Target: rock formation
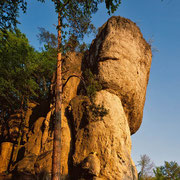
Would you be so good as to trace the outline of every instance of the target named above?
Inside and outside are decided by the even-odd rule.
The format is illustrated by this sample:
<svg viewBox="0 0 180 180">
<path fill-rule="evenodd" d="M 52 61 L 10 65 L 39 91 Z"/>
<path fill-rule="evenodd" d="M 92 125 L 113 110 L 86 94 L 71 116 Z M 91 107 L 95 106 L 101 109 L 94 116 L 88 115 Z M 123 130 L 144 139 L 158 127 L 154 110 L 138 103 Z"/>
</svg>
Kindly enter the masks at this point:
<svg viewBox="0 0 180 180">
<path fill-rule="evenodd" d="M 141 125 L 145 100 L 146 90 L 148 82 L 151 63 L 151 48 L 144 39 L 139 29 L 136 24 L 129 20 L 121 17 L 111 17 L 100 29 L 88 52 L 84 55 L 77 53 L 68 53 L 63 58 L 63 92 L 61 142 L 61 169 L 62 179 L 69 179 L 76 180 L 81 179 L 88 180 L 93 179 L 100 180 L 137 180 L 137 173 L 136 168 L 131 158 L 131 135 L 135 133 Z M 53 115 L 54 109 L 53 100 L 50 102 L 44 102 L 35 105 L 28 109 L 25 116 L 26 122 L 26 131 L 22 131 L 23 135 L 22 141 L 16 161 L 10 164 L 11 159 L 14 155 L 13 149 L 17 149 L 17 135 L 6 139 L 7 133 L 0 133 L 4 140 L 1 144 L 1 153 L 0 157 L 5 164 L 2 168 L 0 165 L 0 174 L 10 168 L 17 172 L 30 173 L 33 178 L 35 174 L 40 177 L 44 175 L 49 180 L 52 166 Z M 85 71 L 93 72 L 88 82 Z M 17 122 L 21 124 L 21 120 L 17 118 Z M 94 95 L 88 96 L 89 92 Z M 6 158 L 3 156 L 8 153 Z"/>
<path fill-rule="evenodd" d="M 74 164 L 78 167 L 78 166 L 88 155 L 92 151 L 97 152 L 100 160 L 101 166 L 100 177 L 103 179 L 126 179 L 132 180 L 134 175 L 136 177 L 136 170 L 134 165 L 132 162 L 130 154 L 131 154 L 131 145 L 130 132 L 127 119 L 121 102 L 119 97 L 105 90 L 97 92 L 95 102 L 98 105 L 102 105 L 108 110 L 108 114 L 101 119 L 92 119 L 91 111 L 85 110 L 88 115 L 84 115 L 84 113 L 78 113 L 80 109 L 84 112 L 82 108 L 87 109 L 83 106 L 89 106 L 88 103 L 84 103 L 87 101 L 84 97 L 77 97 L 71 101 L 72 107 L 74 123 L 77 128 L 75 136 L 75 151 L 73 157 Z M 87 119 L 85 124 L 84 116 L 89 118 Z M 81 174 L 78 175 L 81 177 Z"/>
<path fill-rule="evenodd" d="M 129 20 L 124 18 L 118 17 L 111 17 L 99 30 L 99 32 L 96 38 L 91 45 L 88 62 L 88 66 L 99 76 L 99 81 L 104 85 L 102 87 L 115 94 L 120 98 L 125 112 L 128 120 L 130 129 L 132 135 L 136 132 L 140 126 L 142 121 L 144 103 L 145 101 L 146 89 L 149 78 L 149 75 L 151 63 L 151 57 L 152 57 L 150 45 L 145 41 L 139 29 L 136 24 Z"/>
</svg>

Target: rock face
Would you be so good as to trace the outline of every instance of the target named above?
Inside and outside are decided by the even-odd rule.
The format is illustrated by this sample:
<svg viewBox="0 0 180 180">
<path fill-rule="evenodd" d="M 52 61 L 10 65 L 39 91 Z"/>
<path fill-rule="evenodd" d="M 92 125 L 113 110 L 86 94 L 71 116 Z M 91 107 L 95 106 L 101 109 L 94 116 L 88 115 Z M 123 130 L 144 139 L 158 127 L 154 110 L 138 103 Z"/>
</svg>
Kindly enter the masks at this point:
<svg viewBox="0 0 180 180">
<path fill-rule="evenodd" d="M 145 98 L 151 63 L 151 49 L 144 39 L 139 29 L 136 24 L 129 20 L 121 17 L 112 17 L 100 28 L 97 37 L 92 43 L 90 49 L 85 56 L 79 53 L 69 53 L 63 57 L 63 92 L 61 136 L 61 179 L 84 180 L 137 180 L 137 170 L 131 158 L 131 134 L 134 134 L 140 127 L 142 120 Z M 31 174 L 31 179 L 36 175 L 39 179 L 43 178 L 50 179 L 50 175 L 52 167 L 53 129 L 54 106 L 53 101 L 30 106 L 24 114 L 25 118 L 25 130 L 19 127 L 22 122 L 21 118 L 10 122 L 9 130 L 14 129 L 8 134 L 8 130 L 3 130 L 0 134 L 3 138 L 1 145 L 1 152 L 0 157 L 6 165 L 0 168 L 0 173 L 5 172 L 8 167 L 20 173 L 25 172 Z M 94 97 L 87 96 L 87 90 L 96 90 L 86 82 L 85 73 L 86 69 L 91 70 L 96 79 L 94 84 L 98 84 L 101 89 L 96 92 Z M 16 160 L 11 164 L 11 157 L 14 157 L 15 151 L 19 148 L 19 152 Z M 18 148 L 17 139 L 20 133 L 22 133 L 21 145 Z M 23 175 L 19 174 L 17 180 L 28 175 Z M 93 83 L 93 77 L 88 83 Z"/>
<path fill-rule="evenodd" d="M 121 100 L 122 104 L 128 120 L 130 129 L 133 135 L 139 128 L 142 122 L 143 110 L 145 99 L 147 83 L 148 83 L 150 69 L 152 56 L 151 51 L 150 45 L 145 41 L 139 29 L 136 24 L 129 20 L 121 17 L 111 17 L 99 30 L 99 32 L 96 38 L 93 42 L 90 49 L 89 63 L 89 67 L 99 76 L 99 79 L 105 89 L 109 89 L 109 91 L 113 93 L 118 95 Z"/>
<path fill-rule="evenodd" d="M 119 97 L 105 90 L 97 92 L 95 100 L 96 105 L 102 105 L 108 110 L 108 114 L 101 119 L 96 119 L 95 121 L 91 118 L 92 116 L 89 111 L 85 109 L 88 104 L 87 99 L 83 97 L 77 97 L 73 99 L 71 103 L 74 122 L 76 128 L 75 132 L 75 151 L 73 157 L 74 164 L 78 166 L 88 155 L 91 152 L 97 152 L 101 164 L 100 169 L 100 173 L 99 177 L 103 179 L 112 179 L 117 180 L 121 179 L 132 180 L 134 175 L 137 180 L 136 173 L 136 169 L 132 162 L 131 157 L 131 145 L 130 132 L 128 122 L 121 102 Z M 82 175 L 81 171 L 78 177 Z M 89 119 L 84 120 L 85 117 Z"/>
<path fill-rule="evenodd" d="M 26 112 L 25 113 L 25 126 L 21 126 L 22 130 L 22 135 L 21 144 L 19 148 L 19 151 L 16 162 L 12 162 L 15 152 L 17 148 L 17 140 L 19 136 L 19 132 L 20 126 L 22 122 L 21 114 L 18 113 L 11 115 L 8 121 L 8 129 L 3 130 L 5 129 L 0 126 L 1 135 L 4 141 L 13 141 L 11 142 L 2 142 L 1 145 L 0 158 L 3 162 L 3 164 L 0 168 L 0 173 L 7 172 L 9 163 L 11 162 L 10 166 L 10 170 L 16 170 L 19 174 L 15 179 L 24 178 L 22 177 L 27 176 L 21 173 L 26 173 L 30 174 L 29 178 L 35 174 L 41 176 L 46 173 L 46 178 L 50 180 L 50 175 L 52 167 L 52 159 L 53 137 L 53 132 L 52 130 L 54 113 L 54 108 L 51 102 L 43 102 L 39 104 L 30 103 Z M 83 56 L 82 54 L 73 52 L 74 53 L 69 53 L 63 57 L 63 93 L 62 116 L 62 125 L 61 134 L 62 138 L 61 145 L 62 149 L 61 150 L 61 174 L 64 179 L 68 179 L 69 175 L 69 156 L 71 149 L 71 123 L 69 119 L 67 118 L 66 113 L 67 106 L 69 105 L 70 100 L 74 98 L 77 94 L 77 89 L 80 82 L 81 72 L 81 64 Z M 12 142 L 15 142 L 14 147 L 14 152 L 12 152 L 13 144 Z"/>
<path fill-rule="evenodd" d="M 63 82 L 64 86 L 63 91 L 63 95 L 62 114 L 62 119 L 61 138 L 62 136 L 61 145 L 61 168 L 61 172 L 64 178 L 68 178 L 69 177 L 68 173 L 69 169 L 69 157 L 71 153 L 71 135 L 71 124 L 70 120 L 66 115 L 67 106 L 69 105 L 70 100 L 74 98 L 77 94 L 77 92 L 78 86 L 80 82 L 81 72 L 81 64 L 83 56 L 82 54 L 78 53 L 69 53 L 64 59 L 64 72 L 66 72 L 64 76 L 63 77 Z"/>
<path fill-rule="evenodd" d="M 142 122 L 143 110 L 145 101 L 146 89 L 149 77 L 152 56 L 150 46 L 144 39 L 139 29 L 136 24 L 129 20 L 121 17 L 111 17 L 99 30 L 99 32 L 96 38 L 91 45 L 89 55 L 86 59 L 86 68 L 90 68 L 93 73 L 98 77 L 99 82 L 102 86 L 104 90 L 97 92 L 93 103 L 103 107 L 108 110 L 108 114 L 101 120 L 97 118 L 95 121 L 91 118 L 92 116 L 87 107 L 88 106 L 88 101 L 82 97 L 77 97 L 71 101 L 72 110 L 72 114 L 74 121 L 75 143 L 73 161 L 76 167 L 87 157 L 90 152 L 96 151 L 99 155 L 101 166 L 100 174 L 99 177 L 103 179 L 120 179 L 128 180 L 137 179 L 137 172 L 131 157 L 131 140 L 130 135 L 135 133 L 139 128 Z M 77 179 L 83 177 L 83 172 L 80 171 Z"/>
<path fill-rule="evenodd" d="M 8 167 L 11 157 L 11 155 L 13 147 L 13 143 L 8 142 L 5 142 L 1 143 L 0 159 L 0 173 L 5 172 L 7 172 L 5 171 L 9 168 Z"/>
</svg>

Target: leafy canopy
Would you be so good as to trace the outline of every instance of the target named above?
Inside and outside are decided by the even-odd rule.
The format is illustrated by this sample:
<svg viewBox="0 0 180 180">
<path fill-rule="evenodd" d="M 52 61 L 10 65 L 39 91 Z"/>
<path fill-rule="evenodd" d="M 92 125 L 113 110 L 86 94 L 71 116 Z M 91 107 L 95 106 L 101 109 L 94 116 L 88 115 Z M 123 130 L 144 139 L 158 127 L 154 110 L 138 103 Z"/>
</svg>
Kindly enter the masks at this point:
<svg viewBox="0 0 180 180">
<path fill-rule="evenodd" d="M 56 12 L 60 14 L 61 23 L 61 27 L 57 27 L 61 30 L 62 36 L 62 40 L 61 45 L 65 39 L 66 35 L 68 35 L 68 37 L 72 37 L 72 35 L 78 39 L 83 39 L 84 35 L 92 33 L 95 29 L 92 23 L 91 22 L 92 14 L 96 13 L 98 9 L 98 4 L 102 3 L 104 1 L 102 0 L 61 0 L 63 1 L 58 0 L 54 0 Z M 116 1 L 110 0 L 106 0 L 105 2 L 109 13 L 114 12 L 118 7 L 121 1 L 119 0 L 114 0 Z M 66 44 L 66 42 L 63 43 Z"/>
<path fill-rule="evenodd" d="M 61 21 L 62 19 L 61 27 L 63 28 L 68 26 L 72 29 L 68 31 L 74 34 L 78 34 L 82 37 L 82 31 L 83 33 L 87 33 L 89 32 L 87 31 L 92 29 L 92 24 L 90 23 L 91 15 L 91 14 L 95 13 L 98 9 L 98 4 L 104 2 L 104 0 L 51 0 L 54 2 L 56 11 L 57 12 L 61 14 Z M 1 29 L 15 28 L 18 23 L 17 18 L 21 9 L 25 14 L 27 7 L 27 1 L 25 0 L 1 0 L 0 5 L 0 29 L 3 30 Z M 106 7 L 108 11 L 109 14 L 115 12 L 121 3 L 121 0 L 105 0 Z M 37 1 L 44 2 L 45 2 L 45 0 L 39 0 Z M 67 20 L 64 23 L 63 20 Z"/>
<path fill-rule="evenodd" d="M 52 48 L 47 49 L 41 52 L 35 51 L 29 44 L 28 40 L 25 35 L 20 32 L 17 28 L 15 31 L 8 31 L 4 32 L 0 31 L 0 45 L 1 43 L 0 50 L 0 100 L 1 104 L 0 107 L 0 111 L 4 110 L 4 111 L 16 109 L 20 108 L 21 102 L 30 99 L 35 100 L 40 99 L 47 98 L 48 93 L 51 79 L 56 66 L 56 50 Z"/>
<path fill-rule="evenodd" d="M 19 10 L 22 9 L 23 12 L 26 12 L 27 2 L 24 0 L 1 0 L 0 3 L 0 29 L 3 30 L 1 29 L 15 28 L 17 24 L 18 23 L 17 18 L 19 14 Z"/>
<path fill-rule="evenodd" d="M 88 48 L 88 46 L 85 42 L 81 43 L 80 42 L 78 39 L 78 37 L 73 34 L 72 33 L 69 37 L 68 36 L 64 42 L 62 49 L 62 53 L 65 54 L 70 51 L 73 52 L 80 52 L 84 53 Z M 57 49 L 58 43 L 58 41 L 56 35 L 48 31 L 44 28 L 40 27 L 39 30 L 39 35 L 38 33 L 37 37 L 41 44 L 43 43 L 44 45 L 45 50 L 50 49 Z"/>
<path fill-rule="evenodd" d="M 154 169 L 155 179 L 160 180 L 179 180 L 180 178 L 180 167 L 177 162 L 174 161 L 168 162 L 166 160 L 164 166 L 157 167 Z"/>
<path fill-rule="evenodd" d="M 33 62 L 35 61 L 33 56 L 34 52 L 34 50 L 29 44 L 27 39 L 24 34 L 22 34 L 19 30 L 15 30 L 15 32 L 9 32 L 3 33 L 1 30 L 0 35 L 0 44 L 1 42 L 0 51 L 0 98 L 1 104 L 6 105 L 13 105 L 15 106 L 19 104 L 22 100 L 23 96 L 27 96 L 31 92 L 32 96 L 36 96 L 36 92 L 37 86 L 34 80 L 35 79 L 30 78 L 30 75 L 33 68 Z"/>
</svg>

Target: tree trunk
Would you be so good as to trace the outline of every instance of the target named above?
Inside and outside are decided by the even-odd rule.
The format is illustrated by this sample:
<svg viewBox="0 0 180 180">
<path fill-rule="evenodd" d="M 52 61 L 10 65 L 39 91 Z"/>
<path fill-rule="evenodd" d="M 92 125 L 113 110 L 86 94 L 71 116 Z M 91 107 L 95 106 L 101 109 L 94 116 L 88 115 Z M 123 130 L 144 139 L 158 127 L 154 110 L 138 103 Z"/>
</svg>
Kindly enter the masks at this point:
<svg viewBox="0 0 180 180">
<path fill-rule="evenodd" d="M 17 139 L 17 145 L 16 149 L 12 158 L 12 162 L 14 166 L 15 161 L 16 162 L 19 150 L 21 145 L 22 133 L 22 127 L 24 123 L 24 112 L 23 108 L 24 100 L 24 96 L 22 97 L 21 106 L 20 112 L 21 116 L 21 120 L 19 128 L 19 135 Z M 15 147 L 15 144 L 14 145 Z"/>
<path fill-rule="evenodd" d="M 61 44 L 61 28 L 60 30 L 61 24 L 61 17 L 59 12 L 58 17 L 58 45 L 57 64 L 57 71 L 56 82 L 55 97 L 56 101 L 55 102 L 55 114 L 54 133 L 54 137 L 53 148 L 52 167 L 52 180 L 60 180 L 60 161 L 61 143 L 61 113 L 62 95 L 62 87 L 61 66 L 62 62 L 61 57 L 61 48 L 60 50 Z"/>
</svg>

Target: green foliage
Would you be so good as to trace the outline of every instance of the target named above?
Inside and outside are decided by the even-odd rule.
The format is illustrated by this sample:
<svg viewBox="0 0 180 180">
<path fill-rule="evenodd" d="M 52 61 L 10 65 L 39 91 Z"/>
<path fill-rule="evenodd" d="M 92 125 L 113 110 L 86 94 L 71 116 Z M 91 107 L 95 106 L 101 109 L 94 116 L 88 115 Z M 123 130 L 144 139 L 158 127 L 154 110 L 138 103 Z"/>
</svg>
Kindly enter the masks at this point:
<svg viewBox="0 0 180 180">
<path fill-rule="evenodd" d="M 164 169 L 163 171 L 164 168 L 162 166 L 160 167 L 156 167 L 153 171 L 155 175 L 155 179 L 160 180 L 165 180 L 164 173 L 163 174 Z"/>
<path fill-rule="evenodd" d="M 89 108 L 92 113 L 92 117 L 93 115 L 92 119 L 94 119 L 94 121 L 97 121 L 100 116 L 101 121 L 102 120 L 104 119 L 102 118 L 108 114 L 108 110 L 102 105 L 97 105 L 93 102 L 93 98 L 95 97 L 96 92 L 102 90 L 102 87 L 97 78 L 96 75 L 93 74 L 90 69 L 86 69 L 83 75 L 84 79 L 84 83 L 86 91 L 86 95 L 88 96 L 91 101 L 91 106 L 90 104 Z"/>
<path fill-rule="evenodd" d="M 57 48 L 58 42 L 57 38 L 55 34 L 51 33 L 44 28 L 40 27 L 38 28 L 40 32 L 39 33 L 37 36 L 38 39 L 40 43 L 45 43 L 45 47 L 48 48 Z"/>
<path fill-rule="evenodd" d="M 70 51 L 73 52 L 79 52 L 83 53 L 88 49 L 88 45 L 85 43 L 83 41 L 82 45 L 78 39 L 78 37 L 73 34 L 70 34 L 72 35 L 67 38 L 69 39 L 64 40 L 64 43 L 62 47 L 62 53 L 65 54 Z M 52 33 L 51 33 L 44 28 L 40 27 L 39 30 L 40 31 L 37 37 L 41 44 L 42 42 L 44 45 L 45 50 L 53 49 L 57 49 L 58 44 L 56 35 Z"/>
<path fill-rule="evenodd" d="M 177 162 L 174 161 L 168 162 L 166 160 L 164 166 L 157 167 L 154 169 L 155 179 L 158 180 L 180 180 L 180 167 Z"/>
<path fill-rule="evenodd" d="M 26 12 L 27 2 L 24 0 L 1 0 L 0 3 L 0 29 L 3 30 L 1 29 L 6 29 L 16 27 L 17 23 L 18 23 L 17 19 L 19 12 L 19 11 L 21 8 L 24 13 Z"/>
<path fill-rule="evenodd" d="M 53 71 L 55 71 L 56 63 L 56 54 L 55 49 L 49 48 L 41 52 L 36 52 L 29 44 L 28 40 L 25 35 L 20 32 L 17 28 L 15 31 L 0 32 L 0 45 L 1 43 L 0 50 L 0 99 L 1 103 L 0 107 L 0 111 L 14 110 L 20 108 L 22 101 L 26 101 L 28 99 L 36 100 L 38 99 L 47 98 L 47 96 Z"/>
<path fill-rule="evenodd" d="M 71 34 L 69 38 L 67 39 L 69 40 L 65 40 L 64 43 L 65 43 L 63 47 L 63 54 L 64 54 L 70 51 L 73 52 L 73 51 L 75 52 L 79 52 L 83 53 L 88 49 L 88 45 L 86 43 L 82 43 L 82 45 L 78 39 L 78 37 L 73 34 Z"/>
<path fill-rule="evenodd" d="M 85 34 L 89 34 L 95 31 L 95 27 L 91 22 L 92 14 L 96 13 L 98 9 L 98 4 L 103 2 L 103 0 L 52 0 L 54 3 L 56 12 L 60 14 L 60 19 L 61 23 L 60 27 L 56 27 L 61 31 L 61 43 L 58 45 L 61 45 L 61 51 L 64 52 L 64 50 L 69 48 L 68 52 L 73 50 L 77 47 L 79 47 L 79 51 L 85 51 L 88 47 L 83 44 L 78 44 L 77 40 L 81 39 L 82 40 Z M 20 8 L 26 13 L 27 2 L 24 0 L 2 0 L 0 3 L 0 30 L 5 29 L 13 27 L 15 28 L 17 23 L 18 23 L 17 19 Z M 122 0 L 105 0 L 106 7 L 109 14 L 114 12 L 118 7 Z M 43 37 L 39 36 L 40 41 L 45 37 L 46 42 L 50 37 L 51 39 L 51 43 L 56 41 L 52 41 L 54 37 L 42 28 L 40 28 L 41 33 Z M 44 3 L 46 0 L 37 0 Z M 66 45 L 69 44 L 69 46 Z"/>
<path fill-rule="evenodd" d="M 35 53 L 34 49 L 30 46 L 28 41 L 24 34 L 23 34 L 18 30 L 13 31 L 15 32 L 7 32 L 3 33 L 1 30 L 0 35 L 0 45 L 1 43 L 0 50 L 0 100 L 4 107 L 6 105 L 11 105 L 18 106 L 21 102 L 23 98 L 23 97 L 27 97 L 30 93 L 31 95 L 32 96 L 37 96 L 36 92 L 35 92 L 38 87 L 36 83 L 33 78 L 30 77 L 31 72 L 32 74 L 33 65 L 35 61 Z"/>
<path fill-rule="evenodd" d="M 42 52 L 37 52 L 36 61 L 34 69 L 32 75 L 35 79 L 37 84 L 38 84 L 38 89 L 37 94 L 38 92 L 38 98 L 35 98 L 38 100 L 47 99 L 49 94 L 49 90 L 51 83 L 52 76 L 56 69 L 56 68 L 57 50 L 53 48 L 49 48 L 47 44 L 47 46 L 45 45 L 46 46 L 45 50 L 42 50 Z"/>
<path fill-rule="evenodd" d="M 92 112 L 93 117 L 94 121 L 95 119 L 96 121 L 99 116 L 102 121 L 104 119 L 102 118 L 108 114 L 108 110 L 106 108 L 105 109 L 103 105 L 101 106 L 102 105 L 98 105 L 98 106 L 93 103 L 92 104 L 90 107 L 91 112 Z"/>
<path fill-rule="evenodd" d="M 96 92 L 101 90 L 102 88 L 102 87 L 97 78 L 96 75 L 93 74 L 90 69 L 86 69 L 83 76 L 84 77 L 86 88 L 85 86 L 86 90 L 87 96 L 91 99 L 94 97 Z"/>
<path fill-rule="evenodd" d="M 71 34 L 75 34 L 76 33 L 80 34 L 80 36 L 82 36 L 82 32 L 87 32 L 92 30 L 94 26 L 90 23 L 91 15 L 91 14 L 95 13 L 98 9 L 98 4 L 103 2 L 103 0 L 51 0 L 55 3 L 56 11 L 61 13 L 62 25 L 63 28 L 71 27 Z M 0 29 L 15 28 L 18 22 L 17 19 L 19 12 L 20 8 L 25 14 L 27 6 L 27 1 L 25 0 L 1 0 L 0 3 Z M 121 3 L 121 0 L 105 0 L 106 7 L 108 11 L 109 14 L 114 13 L 117 9 Z M 37 0 L 44 3 L 46 1 L 44 0 Z M 65 18 L 67 22 L 63 23 L 63 21 Z"/>
<path fill-rule="evenodd" d="M 112 1 L 114 0 L 105 0 L 106 6 L 107 10 L 108 8 L 108 13 L 110 14 L 115 12 L 121 3 L 121 0 L 115 0 L 115 2 Z"/>
<path fill-rule="evenodd" d="M 80 44 L 79 45 L 77 48 L 77 52 L 85 53 L 89 48 L 90 46 L 90 44 L 87 44 L 83 42 L 84 43 Z"/>
<path fill-rule="evenodd" d="M 95 32 L 95 28 L 93 24 L 91 22 L 92 14 L 96 13 L 98 9 L 98 4 L 102 3 L 104 1 L 102 0 L 69 0 L 71 1 L 65 0 L 62 1 L 58 0 L 54 0 L 55 5 L 57 14 L 58 13 L 60 13 L 61 19 L 61 27 L 57 27 L 61 30 L 62 34 L 62 45 L 67 43 L 68 39 L 67 41 L 66 37 L 70 38 L 73 36 L 72 35 L 78 39 L 83 39 L 83 38 L 85 34 L 89 34 L 93 32 Z M 108 9 L 108 13 L 114 13 L 117 9 L 119 5 L 122 2 L 119 0 L 114 0 L 116 1 L 110 0 L 105 0 L 106 8 Z"/>
</svg>

